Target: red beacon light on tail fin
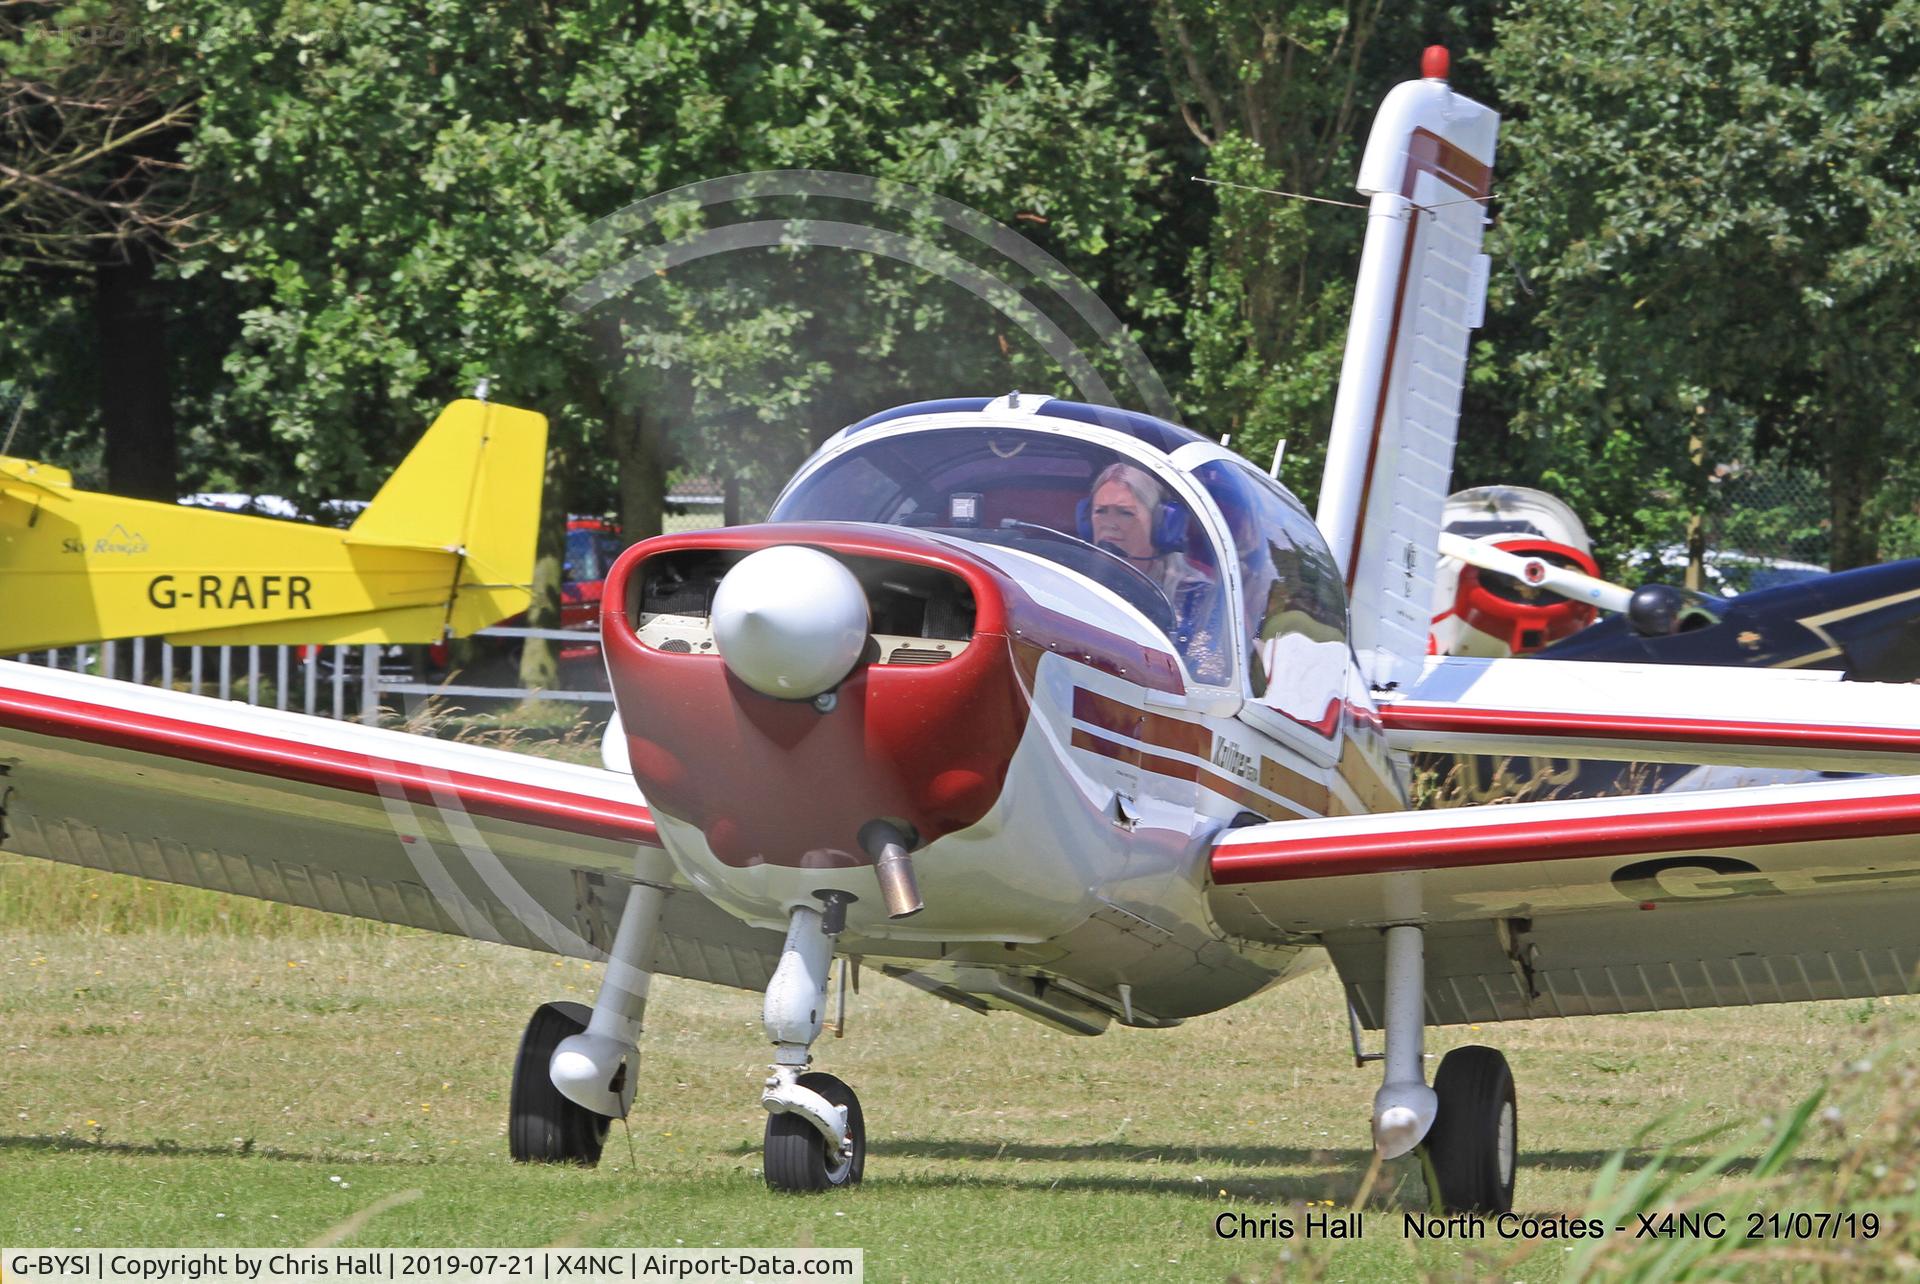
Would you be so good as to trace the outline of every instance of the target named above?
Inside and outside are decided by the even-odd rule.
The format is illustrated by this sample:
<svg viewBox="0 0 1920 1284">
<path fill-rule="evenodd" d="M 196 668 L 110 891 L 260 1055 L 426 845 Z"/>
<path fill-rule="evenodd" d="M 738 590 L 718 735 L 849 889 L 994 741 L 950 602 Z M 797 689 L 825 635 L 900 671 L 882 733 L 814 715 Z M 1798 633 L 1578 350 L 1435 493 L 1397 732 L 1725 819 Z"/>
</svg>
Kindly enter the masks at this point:
<svg viewBox="0 0 1920 1284">
<path fill-rule="evenodd" d="M 1450 54 L 1445 46 L 1436 44 L 1425 47 L 1421 59 L 1421 74 L 1424 79 L 1444 81 L 1448 79 L 1450 67 Z"/>
</svg>

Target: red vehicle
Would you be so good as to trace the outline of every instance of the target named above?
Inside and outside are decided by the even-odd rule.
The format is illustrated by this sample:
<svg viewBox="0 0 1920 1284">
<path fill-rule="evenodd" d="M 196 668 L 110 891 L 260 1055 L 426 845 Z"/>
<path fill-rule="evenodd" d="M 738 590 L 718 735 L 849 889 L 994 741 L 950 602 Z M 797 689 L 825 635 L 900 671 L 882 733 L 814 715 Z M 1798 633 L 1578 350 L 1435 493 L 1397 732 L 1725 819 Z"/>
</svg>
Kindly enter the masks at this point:
<svg viewBox="0 0 1920 1284">
<path fill-rule="evenodd" d="M 582 630 L 583 640 L 578 644 L 561 644 L 557 657 L 563 665 L 580 666 L 568 679 L 569 687 L 584 683 L 597 690 L 605 687 L 597 630 L 600 604 L 606 573 L 623 547 L 619 525 L 597 517 L 571 517 L 568 522 L 561 583 L 561 629 Z M 444 670 L 451 663 L 451 650 L 444 640 L 431 645 L 428 658 L 435 669 Z M 494 639 L 484 654 L 489 656 L 508 650 L 507 639 Z M 504 627 L 527 628 L 525 613 L 502 622 Z"/>
<path fill-rule="evenodd" d="M 600 605 L 606 574 L 624 546 L 618 525 L 599 518 L 574 517 L 568 521 L 561 591 L 561 629 L 583 629 L 591 640 L 578 645 L 563 645 L 558 656 L 563 663 L 586 660 L 598 663 L 600 654 L 597 637 Z"/>
</svg>

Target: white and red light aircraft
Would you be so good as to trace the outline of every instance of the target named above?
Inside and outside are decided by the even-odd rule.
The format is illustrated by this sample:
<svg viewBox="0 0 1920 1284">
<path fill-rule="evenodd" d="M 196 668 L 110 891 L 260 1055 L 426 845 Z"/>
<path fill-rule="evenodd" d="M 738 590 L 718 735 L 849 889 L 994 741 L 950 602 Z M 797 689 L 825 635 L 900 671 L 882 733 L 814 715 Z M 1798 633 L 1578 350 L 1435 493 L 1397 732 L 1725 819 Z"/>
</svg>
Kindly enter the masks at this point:
<svg viewBox="0 0 1920 1284">
<path fill-rule="evenodd" d="M 1332 958 L 1360 1024 L 1386 1032 L 1372 1138 L 1388 1159 L 1423 1145 L 1447 1209 L 1510 1208 L 1517 1149 L 1513 1079 L 1496 1050 L 1457 1048 L 1426 1082 L 1425 1025 L 1910 993 L 1920 955 L 1920 785 L 1904 775 L 1713 793 L 1406 811 L 1405 750 L 1434 749 L 1912 771 L 1920 756 L 1920 693 L 1822 674 L 1426 657 L 1435 561 L 1467 342 L 1486 276 L 1479 250 L 1497 120 L 1429 67 L 1384 102 L 1359 174 L 1370 218 L 1318 522 L 1258 469 L 1201 436 L 1140 414 L 1022 395 L 908 406 L 844 429 L 800 469 L 764 525 L 665 537 L 629 549 L 607 580 L 602 637 L 625 731 L 607 744 L 618 771 L 579 767 L 20 666 L 0 665 L 0 821 L 8 850 L 608 961 L 595 1005 L 543 1005 L 522 1039 L 512 1092 L 510 1143 L 516 1159 L 593 1162 L 610 1121 L 633 1108 L 645 997 L 655 972 L 763 991 L 773 1066 L 765 1084 L 765 1177 L 775 1189 L 816 1190 L 859 1181 L 866 1160 L 863 1115 L 851 1088 L 811 1066 L 835 959 L 860 962 L 972 1010 L 1009 1009 L 1069 1032 L 1168 1025 L 1231 1005 Z"/>
<path fill-rule="evenodd" d="M 1515 486 L 1485 486 L 1449 495 L 1442 513 L 1430 654 L 1499 659 L 1532 652 L 1578 632 L 1594 622 L 1600 610 L 1627 611 L 1633 592 L 1601 579 L 1584 524 L 1566 503 L 1540 490 Z"/>
</svg>

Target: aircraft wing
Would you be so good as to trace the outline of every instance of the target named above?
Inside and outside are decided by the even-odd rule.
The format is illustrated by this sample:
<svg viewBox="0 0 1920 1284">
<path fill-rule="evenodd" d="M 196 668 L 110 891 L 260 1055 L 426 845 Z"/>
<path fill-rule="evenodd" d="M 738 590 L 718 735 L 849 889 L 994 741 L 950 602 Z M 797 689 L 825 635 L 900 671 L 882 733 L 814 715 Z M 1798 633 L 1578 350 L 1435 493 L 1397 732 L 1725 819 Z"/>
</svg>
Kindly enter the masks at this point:
<svg viewBox="0 0 1920 1284">
<path fill-rule="evenodd" d="M 1845 681 L 1839 672 L 1527 659 L 1448 658 L 1430 659 L 1423 676 L 1410 690 L 1382 697 L 1381 717 L 1393 748 L 1409 751 L 1775 767 L 1854 772 L 1920 773 L 1920 686 Z"/>
<path fill-rule="evenodd" d="M 651 816 L 631 779 L 605 770 L 0 661 L 0 850 L 585 958 L 605 957 L 629 886 L 636 879 L 675 890 L 666 900 L 656 958 L 657 971 L 758 991 L 764 989 L 782 948 L 779 934 L 746 926 L 681 881 L 659 843 Z"/>
<path fill-rule="evenodd" d="M 1709 792 L 1508 804 L 1271 823 L 1228 831 L 1212 851 L 1210 899 L 1222 927 L 1249 940 L 1322 945 L 1329 951 L 1362 1023 L 1379 1027 L 1383 984 L 1382 926 L 1418 921 L 1426 927 L 1426 996 L 1430 1021 L 1455 1023 L 1914 993 L 1920 985 L 1920 778 L 1890 776 Z"/>
</svg>

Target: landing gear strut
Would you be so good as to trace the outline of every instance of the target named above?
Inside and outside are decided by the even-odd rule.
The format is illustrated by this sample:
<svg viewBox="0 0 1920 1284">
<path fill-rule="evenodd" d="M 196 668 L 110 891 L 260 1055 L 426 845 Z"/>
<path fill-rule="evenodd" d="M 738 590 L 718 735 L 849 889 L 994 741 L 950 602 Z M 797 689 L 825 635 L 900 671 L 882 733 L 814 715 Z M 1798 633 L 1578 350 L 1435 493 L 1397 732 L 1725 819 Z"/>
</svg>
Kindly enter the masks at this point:
<svg viewBox="0 0 1920 1284">
<path fill-rule="evenodd" d="M 1424 936 L 1418 925 L 1398 925 L 1386 929 L 1385 1076 L 1375 1099 L 1373 1129 L 1376 1148 L 1384 1160 L 1421 1150 L 1434 1202 L 1447 1212 L 1497 1213 L 1511 1210 L 1517 1149 L 1515 1094 L 1512 1075 L 1501 1052 L 1473 1045 L 1452 1050 L 1443 1059 L 1431 1088 L 1424 1077 Z"/>
<path fill-rule="evenodd" d="M 513 1159 L 522 1162 L 568 1162 L 590 1166 L 597 1164 L 611 1120 L 627 1116 L 636 1090 L 639 1038 L 651 976 L 651 964 L 665 890 L 642 882 L 631 886 L 594 1008 L 572 1003 L 551 1003 L 538 1008 L 528 1025 L 515 1066 L 510 1099 L 509 1139 Z"/>
<path fill-rule="evenodd" d="M 844 894 L 831 893 L 823 910 L 801 905 L 792 909 L 782 955 L 766 992 L 762 1024 L 776 1050 L 761 1102 L 769 1113 L 764 1140 L 763 1173 L 770 1188 L 800 1193 L 854 1185 L 863 1177 L 865 1153 L 864 1119 L 854 1090 L 832 1075 L 808 1071 L 811 1046 L 823 1029 L 828 975 L 837 929 L 844 924 Z"/>
</svg>

